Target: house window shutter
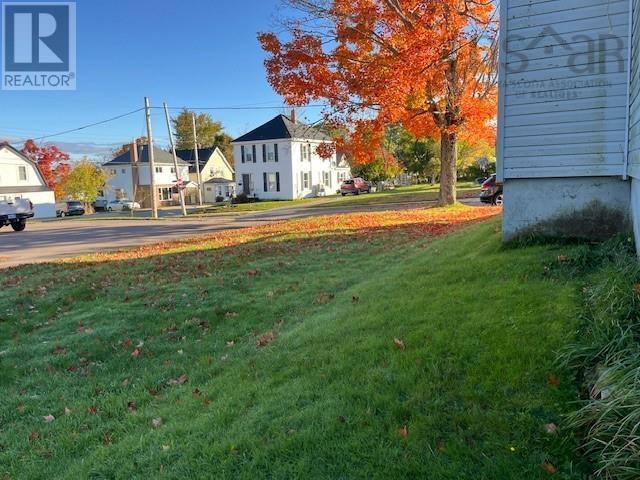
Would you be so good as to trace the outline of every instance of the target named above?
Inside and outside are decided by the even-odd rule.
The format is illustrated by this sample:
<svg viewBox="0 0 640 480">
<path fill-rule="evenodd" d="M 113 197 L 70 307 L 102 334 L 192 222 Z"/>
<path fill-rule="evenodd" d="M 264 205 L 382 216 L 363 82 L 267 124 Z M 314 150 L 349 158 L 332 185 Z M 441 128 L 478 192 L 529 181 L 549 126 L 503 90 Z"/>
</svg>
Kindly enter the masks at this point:
<svg viewBox="0 0 640 480">
<path fill-rule="evenodd" d="M 256 145 L 253 145 L 252 147 L 253 159 L 253 163 L 256 163 L 257 159 L 256 158 L 257 148 L 256 150 Z"/>
<path fill-rule="evenodd" d="M 241 162 L 244 163 L 245 163 L 245 146 L 241 146 Z"/>
<path fill-rule="evenodd" d="M 304 159 L 304 151 L 305 147 L 302 143 L 300 146 L 300 153 L 301 161 L 305 160 Z"/>
<path fill-rule="evenodd" d="M 275 162 L 278 162 L 279 158 L 278 153 L 278 144 L 274 144 L 274 154 Z"/>
<path fill-rule="evenodd" d="M 262 153 L 263 163 L 266 163 L 267 161 L 267 148 L 266 144 L 263 144 L 262 147 Z"/>
<path fill-rule="evenodd" d="M 267 174 L 265 171 L 263 174 L 263 182 L 264 192 L 266 192 L 268 191 Z"/>
<path fill-rule="evenodd" d="M 280 192 L 280 177 L 279 172 L 276 172 L 276 191 L 279 192 Z"/>
</svg>

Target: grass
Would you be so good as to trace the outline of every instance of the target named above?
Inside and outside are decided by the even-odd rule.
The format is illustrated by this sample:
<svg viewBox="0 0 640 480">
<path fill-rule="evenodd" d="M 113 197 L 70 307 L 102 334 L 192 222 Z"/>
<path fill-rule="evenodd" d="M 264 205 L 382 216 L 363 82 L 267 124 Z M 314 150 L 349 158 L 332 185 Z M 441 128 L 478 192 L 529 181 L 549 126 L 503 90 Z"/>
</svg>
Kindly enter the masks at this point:
<svg viewBox="0 0 640 480">
<path fill-rule="evenodd" d="M 568 373 L 555 367 L 555 354 L 576 332 L 580 304 L 579 279 L 549 268 L 561 256 L 576 253 L 573 246 L 533 246 L 518 250 L 501 247 L 498 219 L 463 227 L 491 210 L 462 208 L 352 215 L 309 219 L 135 251 L 90 257 L 64 264 L 22 267 L 4 272 L 0 308 L 0 478 L 338 478 L 545 479 L 557 467 L 560 478 L 582 478 L 571 456 L 576 442 L 562 426 L 561 416 L 576 393 Z M 546 435 L 543 426 L 553 421 L 560 426 L 559 434 Z"/>
<path fill-rule="evenodd" d="M 595 248 L 585 249 L 584 253 L 571 259 L 571 263 L 584 279 L 582 321 L 576 342 L 563 349 L 561 359 L 575 371 L 581 385 L 581 400 L 570 417 L 571 425 L 584 438 L 582 454 L 591 462 L 598 478 L 607 478 L 623 480 L 640 478 L 640 436 L 638 429 L 640 421 L 640 332 L 640 267 L 630 238 L 617 238 Z"/>
</svg>

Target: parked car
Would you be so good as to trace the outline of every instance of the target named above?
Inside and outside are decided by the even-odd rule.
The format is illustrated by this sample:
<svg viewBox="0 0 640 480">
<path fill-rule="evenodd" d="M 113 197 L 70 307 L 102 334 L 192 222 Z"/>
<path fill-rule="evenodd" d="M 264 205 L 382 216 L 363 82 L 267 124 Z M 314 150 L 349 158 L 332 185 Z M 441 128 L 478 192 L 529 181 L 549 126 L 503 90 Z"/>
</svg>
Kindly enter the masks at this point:
<svg viewBox="0 0 640 480">
<path fill-rule="evenodd" d="M 56 217 L 63 218 L 67 216 L 80 216 L 85 214 L 85 209 L 83 203 L 78 201 L 67 201 L 56 204 Z"/>
<path fill-rule="evenodd" d="M 477 177 L 474 182 L 478 185 L 482 185 L 487 179 L 487 177 Z"/>
<path fill-rule="evenodd" d="M 122 199 L 118 200 L 114 200 L 108 203 L 106 209 L 109 212 L 115 211 L 132 210 L 136 210 L 141 208 L 140 203 L 136 202 L 129 199 Z"/>
<path fill-rule="evenodd" d="M 103 198 L 98 198 L 93 204 L 94 210 L 97 211 L 106 211 L 108 205 L 108 201 L 107 200 Z"/>
<path fill-rule="evenodd" d="M 26 228 L 27 220 L 34 216 L 33 205 L 31 201 L 27 199 L 15 198 L 10 198 L 5 200 L 0 200 L 0 228 L 9 225 L 17 232 L 21 232 Z"/>
<path fill-rule="evenodd" d="M 480 198 L 481 202 L 496 205 L 503 205 L 503 184 L 497 181 L 497 177 L 496 174 L 493 174 L 482 184 Z"/>
<path fill-rule="evenodd" d="M 359 195 L 361 193 L 371 193 L 371 185 L 362 178 L 357 177 L 352 179 L 344 181 L 341 186 L 340 191 L 342 196 L 349 194 Z"/>
</svg>

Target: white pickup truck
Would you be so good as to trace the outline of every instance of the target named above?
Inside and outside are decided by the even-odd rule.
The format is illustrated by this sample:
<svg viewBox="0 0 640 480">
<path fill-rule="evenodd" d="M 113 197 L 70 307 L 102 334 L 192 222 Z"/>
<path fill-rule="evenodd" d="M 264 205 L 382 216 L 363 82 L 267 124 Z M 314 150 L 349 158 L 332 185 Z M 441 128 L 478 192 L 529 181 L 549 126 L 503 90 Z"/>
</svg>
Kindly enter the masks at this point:
<svg viewBox="0 0 640 480">
<path fill-rule="evenodd" d="M 15 198 L 8 198 L 10 199 L 0 200 L 0 227 L 11 225 L 14 231 L 19 232 L 24 231 L 28 219 L 34 217 L 32 202 L 27 199 Z"/>
</svg>

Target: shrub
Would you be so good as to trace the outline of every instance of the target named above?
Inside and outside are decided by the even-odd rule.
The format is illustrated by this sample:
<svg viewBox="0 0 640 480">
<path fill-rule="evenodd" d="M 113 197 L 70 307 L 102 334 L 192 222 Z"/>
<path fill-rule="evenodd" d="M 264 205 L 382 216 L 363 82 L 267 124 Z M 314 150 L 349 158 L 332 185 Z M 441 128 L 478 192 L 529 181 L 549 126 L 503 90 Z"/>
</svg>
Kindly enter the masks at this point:
<svg viewBox="0 0 640 480">
<path fill-rule="evenodd" d="M 232 203 L 235 204 L 242 204 L 249 203 L 250 201 L 249 197 L 244 193 L 240 193 L 233 199 Z"/>
<path fill-rule="evenodd" d="M 224 197 L 220 196 L 216 196 L 215 201 L 217 203 L 225 202 L 224 201 Z"/>
</svg>

